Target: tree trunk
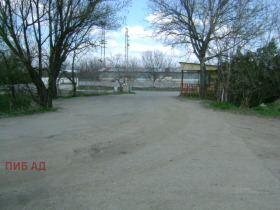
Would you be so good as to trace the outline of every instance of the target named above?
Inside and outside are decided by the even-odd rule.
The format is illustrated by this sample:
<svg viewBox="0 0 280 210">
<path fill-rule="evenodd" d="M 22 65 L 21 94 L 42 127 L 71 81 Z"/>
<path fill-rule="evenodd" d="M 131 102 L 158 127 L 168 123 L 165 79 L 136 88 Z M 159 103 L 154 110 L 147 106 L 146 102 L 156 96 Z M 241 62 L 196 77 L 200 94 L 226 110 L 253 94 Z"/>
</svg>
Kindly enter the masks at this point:
<svg viewBox="0 0 280 210">
<path fill-rule="evenodd" d="M 34 98 L 34 92 L 31 88 L 30 90 L 33 98 L 36 103 L 43 107 L 47 107 L 52 108 L 52 96 L 49 92 L 49 88 L 47 89 L 44 83 L 41 78 L 37 73 L 35 69 L 31 68 L 27 65 L 26 66 L 26 67 L 28 70 L 30 76 L 35 86 L 36 86 L 37 94 L 36 93 Z"/>
<path fill-rule="evenodd" d="M 52 92 L 50 88 L 47 89 L 42 81 L 41 80 L 41 84 L 37 85 L 35 83 L 37 90 L 38 98 L 40 99 L 36 100 L 35 100 L 40 106 L 45 107 L 51 108 L 53 107 L 52 100 L 53 99 L 52 96 Z"/>
<path fill-rule="evenodd" d="M 39 105 L 43 107 L 53 108 L 52 107 L 52 97 L 50 97 L 49 90 L 50 89 L 47 89 L 43 86 L 39 86 L 38 88 L 37 86 L 37 91 L 39 99 L 37 100 L 36 100 Z"/>
<path fill-rule="evenodd" d="M 56 83 L 54 83 L 54 85 L 52 89 L 52 96 L 53 98 L 57 98 L 58 94 L 57 91 L 58 93 Z"/>
<path fill-rule="evenodd" d="M 122 92 L 123 94 L 123 88 L 121 84 L 119 88 L 121 94 Z"/>
<path fill-rule="evenodd" d="M 205 59 L 200 59 L 200 83 L 199 94 L 201 99 L 204 99 L 206 96 L 206 68 Z"/>
<path fill-rule="evenodd" d="M 121 78 L 118 78 L 117 80 L 119 84 L 119 92 L 122 93 L 123 93 L 123 85 L 121 81 Z"/>
<path fill-rule="evenodd" d="M 47 106 L 45 106 L 49 108 L 53 108 L 53 106 L 52 100 L 53 100 L 52 92 L 48 94 L 47 97 L 47 103 L 46 101 Z"/>
<path fill-rule="evenodd" d="M 12 95 L 12 96 L 15 101 L 16 97 L 16 92 L 14 84 L 13 83 L 10 87 L 10 88 Z"/>
<path fill-rule="evenodd" d="M 47 99 L 48 101 L 48 106 L 46 107 L 52 108 L 52 98 L 53 100 L 56 96 L 57 98 L 57 92 L 56 81 L 56 77 L 55 77 L 51 74 L 49 74 L 48 95 Z"/>
<path fill-rule="evenodd" d="M 56 98 L 57 96 L 57 89 L 56 82 L 56 78 L 50 74 L 49 77 L 49 85 L 48 89 L 50 89 L 51 95 L 52 98 Z"/>
<path fill-rule="evenodd" d="M 76 94 L 77 90 L 76 92 L 77 87 L 76 89 L 76 84 L 75 80 L 76 79 L 72 80 L 73 91 L 73 95 L 74 97 L 77 96 L 77 92 Z"/>
<path fill-rule="evenodd" d="M 232 67 L 231 69 L 232 65 L 231 62 L 232 62 L 230 58 L 230 63 L 228 65 L 226 69 L 226 73 L 225 84 L 224 91 L 225 89 L 224 96 L 224 102 L 228 102 L 229 98 L 228 98 L 230 83 L 231 71 Z"/>
</svg>

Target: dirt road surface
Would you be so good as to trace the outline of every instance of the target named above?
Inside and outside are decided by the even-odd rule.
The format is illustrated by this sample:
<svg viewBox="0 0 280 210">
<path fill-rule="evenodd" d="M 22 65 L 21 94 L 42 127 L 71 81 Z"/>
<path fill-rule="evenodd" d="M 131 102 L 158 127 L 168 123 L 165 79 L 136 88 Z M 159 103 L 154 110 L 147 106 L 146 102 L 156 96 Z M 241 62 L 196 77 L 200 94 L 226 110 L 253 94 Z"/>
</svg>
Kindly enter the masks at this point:
<svg viewBox="0 0 280 210">
<path fill-rule="evenodd" d="M 41 209 L 129 210 L 148 209 L 157 210 L 184 210 L 193 209 L 222 210 L 229 209 L 280 210 L 280 121 L 222 112 L 204 108 L 199 101 L 184 100 L 177 98 L 178 92 L 138 92 L 134 95 L 129 95 L 73 98 L 55 101 L 55 105 L 61 107 L 57 112 L 45 113 L 36 115 L 4 118 L 0 119 L 0 209 Z M 28 170 L 11 170 L 5 166 L 5 162 L 27 162 Z M 33 162 L 45 162 L 47 171 L 29 170 L 33 166 Z"/>
</svg>

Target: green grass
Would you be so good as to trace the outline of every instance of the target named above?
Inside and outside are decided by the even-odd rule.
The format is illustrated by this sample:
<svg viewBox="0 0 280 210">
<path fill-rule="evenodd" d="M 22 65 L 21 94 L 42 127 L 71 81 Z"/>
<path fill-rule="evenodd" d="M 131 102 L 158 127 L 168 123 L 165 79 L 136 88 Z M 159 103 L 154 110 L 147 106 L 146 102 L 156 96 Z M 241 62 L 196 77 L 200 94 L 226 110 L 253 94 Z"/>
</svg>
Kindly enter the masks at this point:
<svg viewBox="0 0 280 210">
<path fill-rule="evenodd" d="M 280 104 L 276 103 L 271 103 L 267 104 L 264 106 L 260 106 L 249 108 L 240 108 L 230 103 L 226 102 L 215 102 L 211 101 L 210 103 L 209 101 L 209 106 L 212 108 L 223 110 L 225 110 L 238 111 L 239 113 L 248 114 L 255 114 L 263 116 L 274 117 L 279 117 L 280 115 Z"/>
<path fill-rule="evenodd" d="M 60 108 L 51 108 L 41 107 L 37 107 L 39 108 L 34 108 L 26 110 L 18 111 L 11 111 L 13 112 L 4 113 L 4 115 L 14 116 L 23 115 L 30 115 L 38 113 L 42 113 L 46 112 L 55 111 L 59 109 Z M 0 115 L 2 114 L 1 112 Z"/>
<path fill-rule="evenodd" d="M 36 107 L 38 108 L 34 108 L 18 111 L 12 111 L 4 112 L 0 112 L 0 116 L 15 116 L 26 115 L 30 115 L 38 113 L 42 113 L 46 112 L 55 111 L 59 109 L 60 108 L 52 108 L 40 107 Z"/>
<path fill-rule="evenodd" d="M 7 94 L 3 95 L 0 95 L 0 112 L 7 112 L 18 111 L 25 110 L 29 108 L 32 101 L 32 98 L 29 96 L 22 96 L 19 98 L 14 99 L 11 95 Z"/>
<path fill-rule="evenodd" d="M 259 106 L 251 108 L 252 111 L 258 114 L 268 116 L 280 116 L 280 104 L 273 102 L 275 103 L 270 103 L 265 105 L 267 106 Z"/>
<path fill-rule="evenodd" d="M 182 94 L 184 95 L 180 95 L 179 97 L 187 99 L 196 100 L 202 100 L 200 99 L 198 94 Z"/>
<path fill-rule="evenodd" d="M 234 110 L 238 109 L 236 106 L 230 103 L 226 102 L 210 102 L 210 107 L 223 110 Z"/>
<path fill-rule="evenodd" d="M 21 97 L 16 99 L 16 100 L 12 98 L 13 97 L 7 94 L 8 95 L 0 95 L 0 116 L 12 116 L 25 115 L 29 115 L 37 113 L 47 112 L 50 111 L 54 111 L 58 109 L 59 108 L 54 108 L 36 107 L 32 107 L 31 104 L 32 100 L 30 96 L 21 96 Z"/>
<path fill-rule="evenodd" d="M 11 96 L 7 95 L 0 95 L 0 112 L 6 112 L 10 111 L 10 106 L 11 108 L 10 104 Z"/>
</svg>

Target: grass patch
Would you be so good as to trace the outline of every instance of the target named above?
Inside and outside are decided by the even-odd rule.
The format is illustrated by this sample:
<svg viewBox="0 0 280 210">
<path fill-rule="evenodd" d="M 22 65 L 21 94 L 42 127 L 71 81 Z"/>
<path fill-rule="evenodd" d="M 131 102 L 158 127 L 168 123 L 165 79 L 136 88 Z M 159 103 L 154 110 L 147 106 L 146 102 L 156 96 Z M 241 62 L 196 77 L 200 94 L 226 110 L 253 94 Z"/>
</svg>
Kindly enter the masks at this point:
<svg viewBox="0 0 280 210">
<path fill-rule="evenodd" d="M 226 102 L 213 102 L 213 101 L 209 103 L 210 107 L 223 110 L 236 110 L 239 108 L 234 105 L 230 103 Z"/>
<path fill-rule="evenodd" d="M 0 95 L 0 112 L 3 113 L 7 113 L 15 111 L 21 111 L 26 110 L 29 108 L 32 101 L 32 100 L 31 96 L 22 96 L 17 98 L 13 98 L 12 96 L 8 94 L 3 94 L 5 95 Z"/>
<path fill-rule="evenodd" d="M 270 103 L 263 106 L 259 106 L 250 108 L 246 108 L 238 107 L 230 103 L 226 102 L 217 102 L 211 101 L 207 103 L 209 103 L 209 107 L 222 110 L 236 111 L 239 113 L 252 115 L 258 115 L 270 117 L 280 117 L 280 104 L 275 102 L 274 103 Z"/>
<path fill-rule="evenodd" d="M 15 116 L 26 115 L 30 115 L 34 114 L 47 112 L 54 111 L 58 110 L 60 108 L 50 108 L 42 107 L 38 107 L 36 108 L 32 108 L 24 110 L 18 111 L 1 112 L 0 111 L 0 116 Z"/>
<path fill-rule="evenodd" d="M 198 94 L 182 94 L 184 95 L 180 95 L 179 97 L 187 99 L 196 100 L 202 100 L 200 99 Z"/>
<path fill-rule="evenodd" d="M 31 109 L 18 112 L 11 112 L 10 115 L 31 115 L 33 114 L 46 112 L 55 111 L 59 109 L 60 108 L 51 108 L 43 107 L 39 107 L 37 108 L 33 108 Z"/>
<path fill-rule="evenodd" d="M 259 106 L 251 108 L 252 111 L 258 114 L 268 116 L 280 116 L 280 104 L 273 102 L 275 103 L 270 103 L 263 106 Z"/>
<path fill-rule="evenodd" d="M 59 108 L 53 108 L 39 107 L 34 105 L 34 101 L 33 103 L 32 100 L 31 96 L 21 96 L 18 98 L 14 99 L 11 95 L 7 94 L 3 95 L 0 95 L 0 116 L 12 116 L 25 115 L 29 115 L 51 111 L 55 111 Z"/>
</svg>

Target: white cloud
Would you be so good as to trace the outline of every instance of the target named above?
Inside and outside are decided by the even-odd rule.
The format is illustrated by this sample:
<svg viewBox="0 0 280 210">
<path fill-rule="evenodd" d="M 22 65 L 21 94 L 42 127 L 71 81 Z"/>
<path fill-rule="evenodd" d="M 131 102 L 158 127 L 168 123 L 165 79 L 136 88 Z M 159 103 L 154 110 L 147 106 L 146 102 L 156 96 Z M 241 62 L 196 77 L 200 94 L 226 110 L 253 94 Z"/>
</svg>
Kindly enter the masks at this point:
<svg viewBox="0 0 280 210">
<path fill-rule="evenodd" d="M 130 26 L 132 27 L 127 27 L 128 29 L 129 38 L 132 39 L 139 39 L 148 38 L 152 37 L 152 33 L 153 34 L 151 30 L 146 30 L 141 26 Z M 125 30 L 127 29 L 123 28 L 122 33 L 125 34 Z"/>
<path fill-rule="evenodd" d="M 117 38 L 123 35 L 119 32 L 115 31 L 108 31 L 106 32 L 106 36 L 108 39 L 112 39 Z"/>
<path fill-rule="evenodd" d="M 110 48 L 118 48 L 122 46 L 121 44 L 114 40 L 108 40 L 107 43 L 107 47 Z"/>
<path fill-rule="evenodd" d="M 163 20 L 167 21 L 169 20 L 165 20 L 167 19 L 163 17 L 163 13 L 161 12 L 157 12 L 149 15 L 145 18 L 148 22 L 153 23 L 160 21 L 158 20 L 165 21 Z"/>
<path fill-rule="evenodd" d="M 186 49 L 181 49 L 173 48 L 169 46 L 165 46 L 160 43 L 155 41 L 152 37 L 153 31 L 147 30 L 143 27 L 139 25 L 135 25 L 133 26 L 128 26 L 129 42 L 130 46 L 129 47 L 129 58 L 135 58 L 141 60 L 143 52 L 148 51 L 153 51 L 158 50 L 162 52 L 167 56 L 173 58 L 175 63 L 181 61 L 189 61 L 195 58 L 192 56 L 186 56 Z M 106 57 L 115 56 L 113 55 L 122 54 L 124 57 L 125 51 L 125 37 L 126 27 L 123 27 L 120 31 L 114 32 L 107 32 L 106 34 L 107 40 Z M 97 50 L 94 54 L 100 57 L 100 48 L 97 48 Z"/>
<path fill-rule="evenodd" d="M 165 46 L 161 44 L 152 45 L 144 44 L 135 43 L 131 43 L 130 48 L 128 48 L 132 51 L 136 52 L 140 52 L 142 53 L 146 51 L 155 51 L 157 50 L 162 52 L 169 56 L 177 56 L 181 54 L 181 52 L 177 49 L 173 49 L 173 48 L 169 46 Z"/>
</svg>

